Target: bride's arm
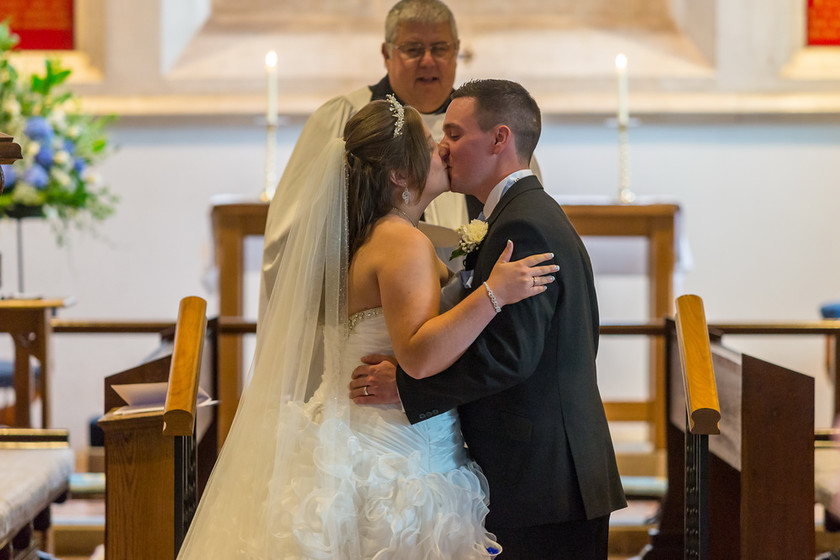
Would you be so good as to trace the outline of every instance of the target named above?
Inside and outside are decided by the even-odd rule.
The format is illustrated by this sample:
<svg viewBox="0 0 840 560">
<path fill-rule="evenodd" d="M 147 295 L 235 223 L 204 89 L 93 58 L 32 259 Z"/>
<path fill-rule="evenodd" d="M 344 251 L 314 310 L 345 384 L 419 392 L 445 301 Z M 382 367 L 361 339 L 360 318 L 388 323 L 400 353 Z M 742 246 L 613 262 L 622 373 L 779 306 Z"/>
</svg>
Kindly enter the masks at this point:
<svg viewBox="0 0 840 560">
<path fill-rule="evenodd" d="M 534 285 L 533 277 L 556 271 L 554 266 L 533 266 L 551 258 L 547 255 L 536 255 L 511 263 L 507 262 L 512 252 L 512 244 L 509 243 L 485 286 L 479 286 L 451 310 L 439 315 L 440 291 L 439 261 L 431 244 L 426 237 L 415 230 L 406 235 L 404 230 L 389 240 L 383 239 L 390 248 L 387 258 L 381 258 L 376 274 L 386 321 L 396 358 L 403 369 L 412 377 L 421 379 L 438 373 L 452 364 L 477 337 L 497 313 L 488 291 L 492 291 L 497 303 L 500 307 L 540 293 L 546 289 L 542 285 Z"/>
</svg>

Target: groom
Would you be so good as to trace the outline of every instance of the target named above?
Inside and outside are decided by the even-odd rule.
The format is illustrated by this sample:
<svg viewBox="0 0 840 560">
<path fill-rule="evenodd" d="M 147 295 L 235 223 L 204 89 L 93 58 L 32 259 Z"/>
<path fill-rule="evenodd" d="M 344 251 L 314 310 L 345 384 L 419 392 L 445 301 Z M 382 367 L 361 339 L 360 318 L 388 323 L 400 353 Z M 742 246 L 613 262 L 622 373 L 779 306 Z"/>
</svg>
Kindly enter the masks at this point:
<svg viewBox="0 0 840 560">
<path fill-rule="evenodd" d="M 502 560 L 565 559 L 607 559 L 610 512 L 626 506 L 604 410 L 596 382 L 596 358 L 599 323 L 597 303 L 588 253 L 562 209 L 546 192 L 527 167 L 541 133 L 541 116 L 536 102 L 521 85 L 500 79 L 468 82 L 455 91 L 445 117 L 441 153 L 449 171 L 452 191 L 474 195 L 483 203 L 489 229 L 479 249 L 466 257 L 466 269 L 472 269 L 471 288 L 481 290 L 508 238 L 514 242 L 514 259 L 537 253 L 553 252 L 560 271 L 545 293 L 505 307 L 454 365 L 440 374 L 419 381 L 397 369 L 394 385 L 394 367 L 381 356 L 370 357 L 354 372 L 350 395 L 359 405 L 401 401 L 409 421 L 415 423 L 457 407 L 464 437 L 472 457 L 481 467 L 490 485 L 490 510 L 485 526 L 503 546 Z"/>
</svg>

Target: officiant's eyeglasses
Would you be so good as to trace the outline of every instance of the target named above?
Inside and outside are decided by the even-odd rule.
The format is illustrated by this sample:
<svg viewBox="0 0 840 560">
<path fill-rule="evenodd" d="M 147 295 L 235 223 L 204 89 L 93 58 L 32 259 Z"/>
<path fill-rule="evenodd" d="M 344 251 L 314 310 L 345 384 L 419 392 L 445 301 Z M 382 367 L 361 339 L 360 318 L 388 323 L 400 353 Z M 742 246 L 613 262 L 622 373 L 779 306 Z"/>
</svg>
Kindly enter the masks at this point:
<svg viewBox="0 0 840 560">
<path fill-rule="evenodd" d="M 392 43 L 392 46 L 401 52 L 407 59 L 412 60 L 423 57 L 427 50 L 431 53 L 432 57 L 439 60 L 446 60 L 451 58 L 455 52 L 456 48 L 455 44 L 447 42 L 438 42 L 427 46 L 422 43 L 416 42 L 408 42 L 397 45 Z"/>
</svg>

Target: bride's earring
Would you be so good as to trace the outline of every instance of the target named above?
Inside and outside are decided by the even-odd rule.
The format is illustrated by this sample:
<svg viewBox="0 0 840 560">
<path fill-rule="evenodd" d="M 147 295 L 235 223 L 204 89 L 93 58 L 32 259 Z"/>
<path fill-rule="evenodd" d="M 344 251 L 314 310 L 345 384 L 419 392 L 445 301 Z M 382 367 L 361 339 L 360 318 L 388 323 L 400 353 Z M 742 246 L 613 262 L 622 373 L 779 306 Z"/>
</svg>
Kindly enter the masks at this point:
<svg viewBox="0 0 840 560">
<path fill-rule="evenodd" d="M 403 202 L 407 205 L 410 205 L 411 200 L 411 196 L 407 188 L 406 186 L 402 194 L 402 198 Z"/>
</svg>

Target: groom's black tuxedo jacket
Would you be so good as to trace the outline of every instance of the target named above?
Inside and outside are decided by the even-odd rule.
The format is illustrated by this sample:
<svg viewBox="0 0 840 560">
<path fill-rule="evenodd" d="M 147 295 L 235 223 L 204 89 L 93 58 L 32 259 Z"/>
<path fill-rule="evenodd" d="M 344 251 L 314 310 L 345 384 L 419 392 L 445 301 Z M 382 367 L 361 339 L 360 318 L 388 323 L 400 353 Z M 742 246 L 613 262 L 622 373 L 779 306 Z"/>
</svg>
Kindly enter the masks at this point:
<svg viewBox="0 0 840 560">
<path fill-rule="evenodd" d="M 487 527 L 515 528 L 599 517 L 626 506 L 604 410 L 596 382 L 596 359 L 599 323 L 597 303 L 588 253 L 562 209 L 544 190 L 535 176 L 520 179 L 505 193 L 490 218 L 488 232 L 476 256 L 468 256 L 468 264 L 475 264 L 472 288 L 481 290 L 508 238 L 514 241 L 514 259 L 541 252 L 553 252 L 560 270 L 546 292 L 502 309 L 463 356 L 450 369 L 424 380 L 414 380 L 399 369 L 396 381 L 408 419 L 415 423 L 457 407 L 468 449 L 485 474 L 490 484 L 490 512 Z"/>
</svg>

